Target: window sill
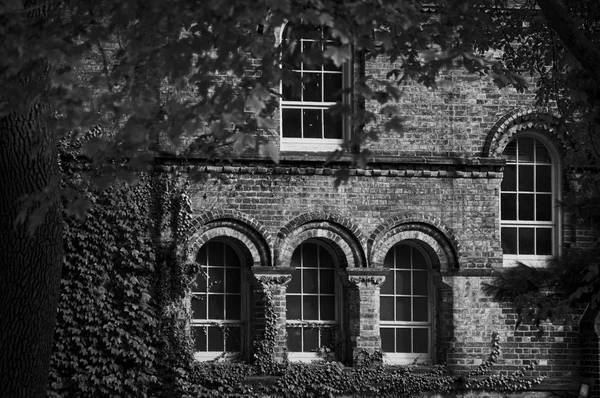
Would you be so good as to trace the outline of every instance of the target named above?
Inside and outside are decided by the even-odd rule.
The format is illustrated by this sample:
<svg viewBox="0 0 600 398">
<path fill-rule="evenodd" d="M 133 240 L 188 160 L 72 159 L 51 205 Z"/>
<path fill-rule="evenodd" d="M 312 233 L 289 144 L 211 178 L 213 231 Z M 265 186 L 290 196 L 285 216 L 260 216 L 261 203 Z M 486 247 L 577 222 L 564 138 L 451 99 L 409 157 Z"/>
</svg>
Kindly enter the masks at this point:
<svg viewBox="0 0 600 398">
<path fill-rule="evenodd" d="M 546 267 L 548 262 L 553 256 L 529 256 L 525 255 L 521 256 L 511 255 L 503 255 L 503 267 L 507 268 L 514 267 L 518 265 L 518 263 L 522 263 L 528 266 L 536 268 Z"/>
</svg>

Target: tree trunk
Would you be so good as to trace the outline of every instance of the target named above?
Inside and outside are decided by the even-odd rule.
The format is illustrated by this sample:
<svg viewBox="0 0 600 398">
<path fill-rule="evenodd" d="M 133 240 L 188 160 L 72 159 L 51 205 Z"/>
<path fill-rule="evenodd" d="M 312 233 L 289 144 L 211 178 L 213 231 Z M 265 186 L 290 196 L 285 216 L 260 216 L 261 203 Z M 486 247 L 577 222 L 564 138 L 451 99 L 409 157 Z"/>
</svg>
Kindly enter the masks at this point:
<svg viewBox="0 0 600 398">
<path fill-rule="evenodd" d="M 13 398 L 24 397 L 45 397 L 60 288 L 60 280 L 62 260 L 62 215 L 58 183 L 59 175 L 55 134 L 44 129 L 44 107 L 38 104 L 20 114 L 14 113 L 0 119 L 0 396 Z M 20 198 L 31 194 L 38 195 L 40 201 L 34 209 L 47 206 L 47 211 L 40 216 L 30 212 L 31 218 L 20 224 L 15 223 L 20 210 Z M 28 230 L 36 220 L 42 221 L 32 233 Z"/>
</svg>

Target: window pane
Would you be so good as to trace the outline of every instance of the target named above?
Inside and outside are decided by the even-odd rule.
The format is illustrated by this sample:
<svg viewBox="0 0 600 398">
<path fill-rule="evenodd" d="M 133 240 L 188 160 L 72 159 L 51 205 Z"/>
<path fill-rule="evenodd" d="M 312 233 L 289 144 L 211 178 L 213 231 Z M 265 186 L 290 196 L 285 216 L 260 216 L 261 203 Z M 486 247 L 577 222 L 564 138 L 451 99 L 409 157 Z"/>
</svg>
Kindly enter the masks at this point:
<svg viewBox="0 0 600 398">
<path fill-rule="evenodd" d="M 207 312 L 206 311 L 206 303 L 207 297 L 204 295 L 202 295 L 201 298 L 196 297 L 192 297 L 191 301 L 192 313 L 192 317 L 195 319 L 206 319 Z"/>
<path fill-rule="evenodd" d="M 343 73 L 324 73 L 324 95 L 325 93 L 324 102 L 336 102 L 341 101 L 341 96 Z"/>
<path fill-rule="evenodd" d="M 282 127 L 283 125 L 282 133 L 283 137 L 290 138 L 302 138 L 301 113 L 301 109 L 282 109 Z"/>
<path fill-rule="evenodd" d="M 536 221 L 552 221 L 552 208 L 553 210 L 552 202 L 552 198 L 551 194 L 537 194 L 536 197 Z"/>
<path fill-rule="evenodd" d="M 380 297 L 380 319 L 384 321 L 394 321 L 394 297 Z"/>
<path fill-rule="evenodd" d="M 551 163 L 551 161 L 549 153 L 547 149 L 540 141 L 536 140 L 536 162 L 541 163 Z"/>
<path fill-rule="evenodd" d="M 536 168 L 536 190 L 539 192 L 551 192 L 552 188 L 551 165 L 541 165 L 543 166 L 538 165 Z"/>
<path fill-rule="evenodd" d="M 509 227 L 503 227 L 501 230 L 501 237 L 503 253 L 506 254 L 518 254 L 517 243 L 517 228 Z"/>
<path fill-rule="evenodd" d="M 318 267 L 318 245 L 314 243 L 303 243 L 301 247 L 302 247 L 303 262 L 302 267 Z"/>
<path fill-rule="evenodd" d="M 519 228 L 519 254 L 534 254 L 534 228 Z"/>
<path fill-rule="evenodd" d="M 208 298 L 208 311 L 209 319 L 224 319 L 224 297 L 221 295 L 209 295 Z"/>
<path fill-rule="evenodd" d="M 414 269 L 427 269 L 427 264 L 426 260 L 424 256 L 418 249 L 414 248 L 412 248 L 412 265 Z"/>
<path fill-rule="evenodd" d="M 226 295 L 226 319 L 231 320 L 241 320 L 241 295 Z"/>
<path fill-rule="evenodd" d="M 501 191 L 516 191 L 516 169 L 517 169 L 516 165 L 505 165 L 504 170 L 503 179 L 501 185 Z"/>
<path fill-rule="evenodd" d="M 384 267 L 391 268 L 395 267 L 394 266 L 394 249 L 391 249 L 387 254 L 384 260 Z"/>
<path fill-rule="evenodd" d="M 304 73 L 303 78 L 303 101 L 312 102 L 323 102 L 322 91 L 322 84 L 321 80 L 323 75 L 319 73 Z"/>
<path fill-rule="evenodd" d="M 413 274 L 413 295 L 428 295 L 428 280 L 426 271 L 414 271 Z"/>
<path fill-rule="evenodd" d="M 224 351 L 223 336 L 221 329 L 218 327 L 208 327 L 208 351 Z"/>
<path fill-rule="evenodd" d="M 304 342 L 303 352 L 308 352 L 315 351 L 319 346 L 319 328 L 303 328 L 303 344 Z"/>
<path fill-rule="evenodd" d="M 428 313 L 428 299 L 425 297 L 414 297 L 413 300 L 414 311 L 413 312 L 413 321 L 418 322 L 427 322 L 429 314 Z"/>
<path fill-rule="evenodd" d="M 221 268 L 209 268 L 208 275 L 209 273 L 209 291 L 215 293 L 220 293 L 224 292 L 224 270 Z"/>
<path fill-rule="evenodd" d="M 320 293 L 331 294 L 335 293 L 335 285 L 334 280 L 335 276 L 335 272 L 329 269 L 323 269 L 319 271 L 320 275 Z"/>
<path fill-rule="evenodd" d="M 302 319 L 301 316 L 301 296 L 289 295 L 286 298 L 286 314 L 287 319 L 296 320 Z"/>
<path fill-rule="evenodd" d="M 239 268 L 238 269 L 232 268 L 228 268 L 230 269 L 226 269 L 226 292 L 231 293 L 239 293 L 241 286 L 241 272 Z"/>
<path fill-rule="evenodd" d="M 322 109 L 303 109 L 303 119 L 304 123 L 303 138 L 322 138 Z"/>
<path fill-rule="evenodd" d="M 534 165 L 520 165 L 518 168 L 519 179 L 518 186 L 520 191 L 530 191 L 530 192 L 534 191 Z"/>
<path fill-rule="evenodd" d="M 319 273 L 318 269 L 303 269 L 303 293 L 318 293 L 318 273 Z"/>
<path fill-rule="evenodd" d="M 552 228 L 536 228 L 536 254 L 541 255 L 552 255 Z"/>
<path fill-rule="evenodd" d="M 224 244 L 221 242 L 214 242 L 212 241 L 208 243 L 208 251 L 209 255 L 208 262 L 209 266 L 214 267 L 222 267 L 225 265 L 224 258 Z"/>
<path fill-rule="evenodd" d="M 503 155 L 507 160 L 508 161 L 512 161 L 512 162 L 516 161 L 516 157 L 517 147 L 515 139 L 506 146 Z"/>
<path fill-rule="evenodd" d="M 343 134 L 343 125 L 342 118 L 340 114 L 332 115 L 330 111 L 324 110 L 324 121 L 325 125 L 324 126 L 324 138 L 331 139 L 341 139 Z"/>
<path fill-rule="evenodd" d="M 310 41 L 302 40 L 304 60 L 303 69 L 306 70 L 314 70 L 321 69 L 318 60 L 321 59 L 321 43 L 317 41 Z"/>
<path fill-rule="evenodd" d="M 303 320 L 318 320 L 318 312 L 319 308 L 318 303 L 318 296 L 303 296 Z"/>
<path fill-rule="evenodd" d="M 207 285 L 206 280 L 206 276 L 204 272 L 199 272 L 197 276 L 196 277 L 196 285 L 194 289 L 194 291 L 201 292 L 206 292 Z M 205 271 L 205 268 L 202 270 Z"/>
<path fill-rule="evenodd" d="M 321 334 L 321 342 L 320 346 L 323 347 L 331 347 L 331 349 L 334 345 L 334 340 L 333 329 L 331 328 L 321 328 L 320 332 Z"/>
<path fill-rule="evenodd" d="M 411 294 L 411 271 L 396 271 L 396 294 L 409 295 Z"/>
<path fill-rule="evenodd" d="M 380 293 L 383 294 L 394 294 L 394 290 L 395 278 L 394 279 L 395 272 L 391 271 L 386 275 L 386 277 L 385 282 L 381 285 L 380 289 Z"/>
<path fill-rule="evenodd" d="M 395 246 L 396 250 L 396 268 L 411 268 L 411 247 L 408 245 L 402 244 Z"/>
<path fill-rule="evenodd" d="M 391 353 L 395 352 L 395 330 L 392 328 L 380 328 L 380 332 L 382 343 L 382 351 L 387 352 Z"/>
<path fill-rule="evenodd" d="M 193 327 L 192 330 L 194 342 L 194 350 L 197 351 L 203 351 L 203 352 L 207 351 L 206 336 L 204 327 Z"/>
<path fill-rule="evenodd" d="M 322 296 L 320 302 L 320 320 L 335 320 L 335 300 L 334 296 Z"/>
<path fill-rule="evenodd" d="M 292 273 L 292 277 L 290 282 L 287 288 L 287 293 L 301 293 L 301 269 L 297 269 Z"/>
<path fill-rule="evenodd" d="M 517 201 L 517 194 L 511 194 L 501 193 L 501 220 L 516 220 L 517 212 L 516 199 Z"/>
<path fill-rule="evenodd" d="M 241 331 L 240 327 L 235 326 L 233 327 L 229 327 L 227 331 L 226 346 L 225 350 L 228 352 L 237 352 L 241 351 L 240 346 L 241 348 Z"/>
<path fill-rule="evenodd" d="M 410 353 L 412 348 L 411 335 L 411 328 L 397 328 L 396 331 L 396 352 L 405 353 Z"/>
<path fill-rule="evenodd" d="M 519 205 L 519 211 L 518 209 L 519 216 L 519 220 L 534 220 L 534 194 L 518 194 Z"/>
<path fill-rule="evenodd" d="M 534 162 L 534 139 L 527 137 L 523 137 L 518 139 L 518 162 Z"/>
<path fill-rule="evenodd" d="M 396 297 L 396 321 L 411 321 L 411 297 Z"/>
<path fill-rule="evenodd" d="M 429 328 L 413 328 L 413 353 L 429 353 Z"/>
<path fill-rule="evenodd" d="M 287 328 L 287 332 L 288 336 L 287 341 L 287 347 L 289 351 L 294 352 L 302 352 L 302 333 L 301 328 Z"/>
<path fill-rule="evenodd" d="M 322 268 L 329 268 L 333 269 L 335 268 L 332 256 L 330 254 L 326 249 L 320 248 L 319 251 L 319 266 Z M 327 272 L 329 271 L 325 271 L 323 272 Z"/>
</svg>

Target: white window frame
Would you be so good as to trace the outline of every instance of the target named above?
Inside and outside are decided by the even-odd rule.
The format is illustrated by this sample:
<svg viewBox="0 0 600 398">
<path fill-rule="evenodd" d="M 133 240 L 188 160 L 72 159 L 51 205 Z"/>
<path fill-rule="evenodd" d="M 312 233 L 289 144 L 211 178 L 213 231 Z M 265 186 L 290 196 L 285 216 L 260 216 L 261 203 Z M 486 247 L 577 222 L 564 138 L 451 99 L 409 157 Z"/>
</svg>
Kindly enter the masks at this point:
<svg viewBox="0 0 600 398">
<path fill-rule="evenodd" d="M 221 319 L 194 319 L 192 313 L 191 324 L 191 328 L 208 327 L 213 327 L 221 325 L 226 327 L 229 325 L 239 325 L 240 329 L 240 351 L 233 352 L 225 351 L 225 346 L 223 351 L 194 351 L 194 358 L 199 361 L 210 361 L 220 357 L 226 358 L 231 357 L 236 357 L 243 353 L 249 347 L 248 330 L 248 315 L 250 312 L 248 296 L 248 274 L 249 270 L 244 261 L 244 257 L 240 251 L 232 241 L 226 238 L 215 238 L 205 243 L 205 245 L 212 242 L 216 242 L 228 245 L 236 254 L 240 262 L 241 273 L 240 278 L 240 295 L 242 301 L 240 311 L 241 321 Z M 197 292 L 192 290 L 192 295 L 199 293 L 206 294 L 203 292 Z M 211 283 L 207 278 L 207 284 Z"/>
<path fill-rule="evenodd" d="M 401 326 L 409 326 L 429 328 L 428 350 L 428 354 L 418 353 L 396 353 L 384 352 L 383 362 L 387 364 L 403 365 L 415 363 L 429 363 L 433 361 L 433 357 L 435 336 L 434 337 L 435 329 L 434 317 L 435 309 L 435 291 L 433 283 L 433 275 L 432 261 L 428 253 L 417 244 L 410 241 L 404 240 L 394 244 L 390 250 L 394 250 L 394 257 L 396 256 L 395 247 L 399 245 L 406 245 L 412 247 L 413 250 L 417 250 L 425 259 L 427 267 L 428 301 L 428 320 L 419 322 L 409 321 L 396 321 L 382 320 L 380 314 L 380 328 L 391 327 L 395 328 Z M 385 294 L 388 297 L 396 297 L 395 292 L 393 295 Z M 397 268 L 390 268 L 390 273 L 394 272 Z M 395 259 L 394 265 L 398 264 L 396 259 Z"/>
<path fill-rule="evenodd" d="M 513 267 L 521 263 L 534 267 L 544 267 L 553 256 L 559 256 L 562 251 L 562 215 L 556 203 L 562 198 L 561 169 L 560 157 L 554 144 L 544 135 L 534 131 L 525 131 L 517 133 L 509 142 L 522 138 L 533 138 L 541 142 L 545 147 L 550 157 L 551 163 L 551 172 L 552 186 L 551 190 L 552 216 L 552 221 L 531 221 L 509 220 L 502 220 L 501 214 L 501 196 L 499 202 L 500 236 L 501 240 L 502 227 L 543 226 L 552 226 L 553 230 L 552 237 L 552 255 L 546 255 L 503 254 L 503 267 Z M 516 164 L 518 163 L 506 163 L 508 164 Z M 499 189 L 501 195 L 503 191 Z"/>
<path fill-rule="evenodd" d="M 327 245 L 316 239 L 309 239 L 302 242 L 295 250 L 298 250 L 302 244 L 307 243 L 317 244 L 322 249 L 326 250 L 332 258 L 334 273 L 334 292 L 333 297 L 335 301 L 335 321 L 330 321 L 308 320 L 309 321 L 288 319 L 286 313 L 286 330 L 292 327 L 306 326 L 314 325 L 334 328 L 334 344 L 341 342 L 343 338 L 341 329 L 343 324 L 342 316 L 343 312 L 342 309 L 341 284 L 339 271 L 339 262 L 333 250 Z M 287 351 L 288 359 L 293 362 L 310 362 L 322 360 L 324 359 L 322 355 L 316 351 L 298 352 Z M 286 300 L 291 295 L 299 295 L 303 298 L 303 295 L 296 293 L 286 293 Z M 331 354 L 338 358 L 343 353 L 335 352 L 335 346 L 334 350 Z M 301 272 L 304 267 L 296 268 Z"/>
<path fill-rule="evenodd" d="M 289 101 L 286 101 L 282 98 L 280 102 L 279 113 L 280 127 L 279 131 L 280 139 L 280 151 L 287 151 L 326 152 L 331 152 L 340 148 L 348 136 L 350 128 L 350 121 L 348 115 L 342 115 L 342 138 L 331 139 L 327 138 L 292 138 L 283 136 L 284 125 L 283 120 L 283 109 L 300 109 L 301 111 L 305 109 L 326 109 L 336 104 L 336 102 Z M 343 64 L 341 69 L 342 79 L 342 90 L 348 89 L 351 85 L 351 61 L 348 61 Z M 283 37 L 287 23 L 281 27 L 278 39 L 279 43 L 283 43 L 285 38 Z M 342 93 L 342 103 L 347 104 L 351 101 L 348 93 Z M 280 93 L 283 93 L 283 82 L 280 80 Z M 321 74 L 332 73 L 321 70 Z M 301 130 L 303 133 L 303 128 L 301 125 Z M 324 119 L 320 122 L 324 123 Z"/>
</svg>

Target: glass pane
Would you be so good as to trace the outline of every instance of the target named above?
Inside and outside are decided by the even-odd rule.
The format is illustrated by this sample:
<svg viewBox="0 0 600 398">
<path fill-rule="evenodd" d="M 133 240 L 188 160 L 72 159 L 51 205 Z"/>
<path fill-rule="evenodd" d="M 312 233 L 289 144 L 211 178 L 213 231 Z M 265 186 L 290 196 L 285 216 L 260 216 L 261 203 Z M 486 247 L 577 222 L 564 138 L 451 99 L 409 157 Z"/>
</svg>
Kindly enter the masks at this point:
<svg viewBox="0 0 600 398">
<path fill-rule="evenodd" d="M 218 327 L 208 327 L 208 351 L 224 351 L 223 336 L 221 329 Z"/>
<path fill-rule="evenodd" d="M 206 277 L 205 273 L 206 269 L 205 267 L 201 272 L 199 272 L 196 278 L 196 284 L 194 288 L 194 291 L 201 292 L 206 292 L 207 285 L 206 281 Z"/>
<path fill-rule="evenodd" d="M 411 328 L 397 328 L 396 331 L 396 352 L 405 353 L 410 353 L 412 344 L 411 339 Z"/>
<path fill-rule="evenodd" d="M 334 264 L 333 259 L 329 252 L 325 249 L 321 247 L 320 249 L 319 247 L 319 266 L 322 268 L 334 268 Z"/>
<path fill-rule="evenodd" d="M 196 257 L 196 262 L 202 266 L 206 266 L 207 264 L 207 245 L 205 245 L 201 247 L 201 248 L 198 252 L 197 256 Z"/>
<path fill-rule="evenodd" d="M 292 273 L 292 277 L 290 282 L 287 288 L 287 293 L 301 293 L 301 269 L 297 269 Z"/>
<path fill-rule="evenodd" d="M 208 252 L 209 254 L 208 263 L 210 267 L 221 267 L 225 265 L 224 258 L 224 244 L 221 242 L 208 242 Z"/>
<path fill-rule="evenodd" d="M 518 138 L 518 162 L 534 162 L 534 139 L 528 137 Z"/>
<path fill-rule="evenodd" d="M 411 321 L 411 297 L 396 297 L 396 321 Z"/>
<path fill-rule="evenodd" d="M 536 231 L 536 255 L 552 255 L 552 228 L 537 228 Z"/>
<path fill-rule="evenodd" d="M 320 320 L 335 320 L 335 296 L 322 296 L 320 302 Z"/>
<path fill-rule="evenodd" d="M 290 352 L 302 352 L 302 333 L 301 328 L 287 328 L 288 337 L 287 342 L 287 347 Z"/>
<path fill-rule="evenodd" d="M 411 295 L 411 271 L 396 271 L 396 294 L 403 295 Z"/>
<path fill-rule="evenodd" d="M 301 101 L 302 86 L 301 81 L 301 73 L 297 72 L 283 71 L 282 84 L 282 101 Z"/>
<path fill-rule="evenodd" d="M 322 91 L 322 74 L 318 73 L 304 73 L 303 78 L 303 101 L 308 102 L 323 102 Z"/>
<path fill-rule="evenodd" d="M 303 272 L 303 293 L 318 293 L 318 273 L 319 273 L 318 269 L 304 269 Z"/>
<path fill-rule="evenodd" d="M 226 341 L 226 346 L 225 350 L 228 352 L 239 352 L 241 345 L 241 331 L 240 327 L 234 326 L 228 328 L 227 332 Z"/>
<path fill-rule="evenodd" d="M 301 266 L 301 251 L 298 247 L 294 252 L 292 256 L 290 266 L 296 268 Z"/>
<path fill-rule="evenodd" d="M 413 295 L 428 295 L 428 280 L 426 271 L 413 271 Z"/>
<path fill-rule="evenodd" d="M 221 295 L 209 295 L 208 298 L 208 319 L 224 319 L 224 297 Z"/>
<path fill-rule="evenodd" d="M 206 319 L 207 312 L 206 307 L 206 299 L 207 301 L 206 295 L 202 295 L 201 298 L 196 297 L 192 297 L 191 301 L 192 313 L 192 318 L 197 319 Z"/>
<path fill-rule="evenodd" d="M 324 81 L 324 95 L 325 93 L 324 102 L 336 102 L 341 101 L 341 92 L 343 85 L 343 73 L 326 73 L 323 75 Z"/>
<path fill-rule="evenodd" d="M 549 153 L 545 146 L 539 141 L 535 139 L 536 149 L 536 162 L 541 163 L 551 163 L 551 161 Z"/>
<path fill-rule="evenodd" d="M 320 275 L 320 292 L 327 294 L 331 293 L 335 293 L 335 286 L 334 281 L 335 273 L 330 269 L 323 269 L 319 271 Z"/>
<path fill-rule="evenodd" d="M 319 346 L 319 328 L 304 328 L 303 333 L 304 340 L 303 338 L 304 345 L 303 352 L 308 352 L 315 351 Z"/>
<path fill-rule="evenodd" d="M 534 254 L 534 228 L 519 228 L 519 254 Z"/>
<path fill-rule="evenodd" d="M 394 321 L 394 305 L 395 297 L 380 297 L 380 319 L 383 321 Z"/>
<path fill-rule="evenodd" d="M 411 247 L 405 244 L 401 244 L 396 246 L 396 268 L 411 268 Z"/>
<path fill-rule="evenodd" d="M 321 68 L 319 60 L 322 60 L 321 51 L 322 46 L 320 42 L 316 41 L 308 41 L 302 40 L 304 60 L 303 69 L 306 70 L 316 70 Z"/>
<path fill-rule="evenodd" d="M 224 270 L 221 268 L 209 268 L 208 274 L 209 274 L 209 292 L 219 293 L 224 292 L 224 282 L 223 284 L 224 276 Z"/>
<path fill-rule="evenodd" d="M 413 300 L 414 311 L 413 312 L 413 321 L 418 322 L 426 322 L 429 320 L 428 305 L 428 297 L 414 297 Z"/>
<path fill-rule="evenodd" d="M 206 337 L 204 327 L 193 327 L 192 330 L 194 342 L 194 350 L 197 351 L 201 351 L 205 352 L 207 350 Z"/>
<path fill-rule="evenodd" d="M 318 267 L 318 245 L 314 243 L 308 243 L 302 244 L 303 258 L 303 267 Z"/>
<path fill-rule="evenodd" d="M 303 130 L 303 138 L 322 138 L 322 109 L 304 109 L 303 112 L 304 123 Z"/>
<path fill-rule="evenodd" d="M 413 269 L 427 269 L 427 263 L 425 258 L 423 254 L 417 249 L 413 247 L 412 250 L 412 263 Z"/>
<path fill-rule="evenodd" d="M 536 221 L 552 221 L 552 194 L 537 194 L 536 197 Z"/>
<path fill-rule="evenodd" d="M 516 141 L 511 141 L 505 148 L 503 154 L 507 161 L 512 161 L 512 162 L 516 161 L 516 149 L 517 151 Z"/>
<path fill-rule="evenodd" d="M 289 295 L 286 298 L 286 315 L 287 319 L 293 320 L 297 320 L 301 319 L 301 296 Z"/>
<path fill-rule="evenodd" d="M 394 249 L 391 249 L 387 254 L 384 260 L 384 267 L 391 268 L 395 267 L 394 266 Z"/>
<path fill-rule="evenodd" d="M 321 347 L 329 347 L 333 348 L 334 344 L 333 328 L 321 328 L 320 332 L 321 334 Z"/>
<path fill-rule="evenodd" d="M 318 303 L 318 296 L 303 296 L 303 320 L 319 320 L 318 313 L 319 308 Z"/>
<path fill-rule="evenodd" d="M 290 138 L 302 138 L 301 113 L 301 109 L 282 109 L 282 133 L 283 137 Z"/>
<path fill-rule="evenodd" d="M 538 166 L 536 168 L 536 191 L 541 192 L 551 192 L 552 190 L 551 166 L 549 165 Z"/>
<path fill-rule="evenodd" d="M 231 293 L 239 293 L 241 286 L 241 273 L 240 269 L 230 268 L 226 270 L 226 292 Z"/>
<path fill-rule="evenodd" d="M 501 185 L 501 191 L 516 191 L 516 165 L 506 165 L 504 169 L 503 179 Z"/>
<path fill-rule="evenodd" d="M 226 295 L 226 319 L 233 320 L 241 320 L 241 295 Z"/>
<path fill-rule="evenodd" d="M 381 285 L 380 289 L 380 293 L 383 294 L 394 294 L 394 289 L 395 279 L 394 277 L 395 273 L 394 271 L 390 271 L 386 276 L 385 282 Z"/>
<path fill-rule="evenodd" d="M 519 179 L 518 186 L 520 191 L 530 191 L 530 192 L 534 191 L 534 165 L 520 165 L 518 168 Z"/>
<path fill-rule="evenodd" d="M 517 210 L 516 202 L 517 196 L 516 194 L 511 194 L 501 193 L 501 220 L 516 220 Z"/>
<path fill-rule="evenodd" d="M 238 268 L 241 266 L 239 257 L 237 253 L 233 248 L 233 247 L 228 244 L 224 244 L 225 254 L 225 266 L 228 267 Z"/>
<path fill-rule="evenodd" d="M 503 254 L 518 254 L 517 245 L 517 228 L 509 227 L 503 227 L 501 230 L 501 238 L 502 244 Z"/>
<path fill-rule="evenodd" d="M 341 139 L 343 135 L 343 125 L 342 118 L 340 114 L 332 115 L 330 111 L 324 110 L 324 138 L 331 139 Z"/>
<path fill-rule="evenodd" d="M 391 353 L 395 352 L 395 330 L 392 328 L 380 328 L 381 341 L 382 345 L 382 350 L 385 352 Z"/>
<path fill-rule="evenodd" d="M 416 353 L 425 353 L 425 354 L 429 352 L 429 328 L 413 328 L 413 352 Z"/>
<path fill-rule="evenodd" d="M 534 220 L 534 194 L 518 194 L 519 205 L 519 220 Z"/>
</svg>

